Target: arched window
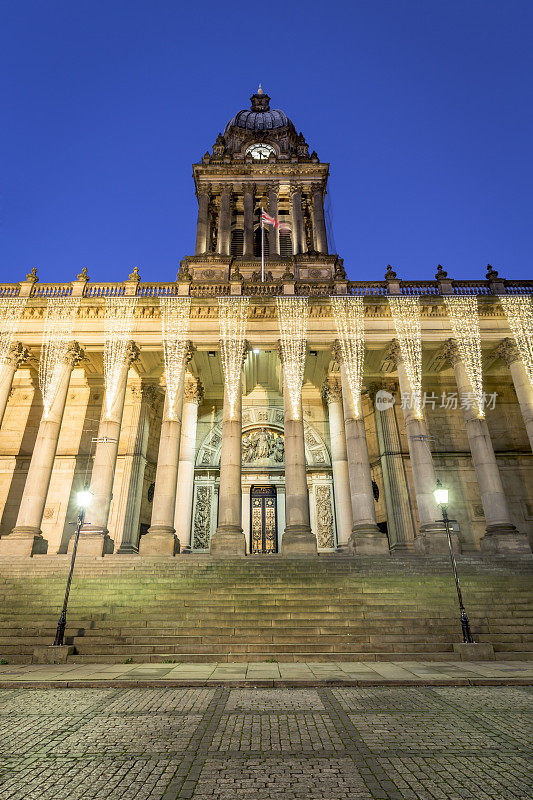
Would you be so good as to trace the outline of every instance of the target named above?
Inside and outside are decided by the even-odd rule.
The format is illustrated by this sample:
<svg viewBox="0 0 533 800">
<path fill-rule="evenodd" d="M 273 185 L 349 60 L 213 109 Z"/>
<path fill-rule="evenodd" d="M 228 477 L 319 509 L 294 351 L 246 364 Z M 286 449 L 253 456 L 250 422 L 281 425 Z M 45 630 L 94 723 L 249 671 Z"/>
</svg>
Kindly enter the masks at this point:
<svg viewBox="0 0 533 800">
<path fill-rule="evenodd" d="M 254 236 L 254 256 L 260 259 L 261 255 L 261 227 L 259 226 L 256 230 Z M 264 256 L 267 257 L 269 256 L 269 243 L 268 228 L 265 227 L 263 230 L 264 242 Z"/>
</svg>

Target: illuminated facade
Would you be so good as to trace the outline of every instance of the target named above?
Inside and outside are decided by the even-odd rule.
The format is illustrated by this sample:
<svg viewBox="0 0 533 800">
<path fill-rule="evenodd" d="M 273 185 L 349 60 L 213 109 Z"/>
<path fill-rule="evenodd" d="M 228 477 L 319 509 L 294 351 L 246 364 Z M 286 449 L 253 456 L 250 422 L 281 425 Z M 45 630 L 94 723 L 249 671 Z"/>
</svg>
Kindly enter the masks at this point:
<svg viewBox="0 0 533 800">
<path fill-rule="evenodd" d="M 312 554 L 323 552 L 376 554 L 400 551 L 443 553 L 447 545 L 433 493 L 437 477 L 450 489 L 455 544 L 463 552 L 529 555 L 533 529 L 533 414 L 531 300 L 533 282 L 503 280 L 490 266 L 485 280 L 455 281 L 439 266 L 434 280 L 405 282 L 389 266 L 383 281 L 348 280 L 341 258 L 332 249 L 324 207 L 329 165 L 322 162 L 283 112 L 270 109 L 269 97 L 260 90 L 251 99 L 251 109 L 236 114 L 193 170 L 199 212 L 194 256 L 184 256 L 175 282 L 143 282 L 136 268 L 123 283 L 93 283 L 84 269 L 71 284 L 41 284 L 34 269 L 21 283 L 0 284 L 0 556 L 67 552 L 76 515 L 75 494 L 87 482 L 95 496 L 80 538 L 79 554 L 168 556 L 191 550 L 220 556 L 250 553 Z M 264 282 L 262 278 L 261 208 L 282 224 L 263 228 Z"/>
</svg>

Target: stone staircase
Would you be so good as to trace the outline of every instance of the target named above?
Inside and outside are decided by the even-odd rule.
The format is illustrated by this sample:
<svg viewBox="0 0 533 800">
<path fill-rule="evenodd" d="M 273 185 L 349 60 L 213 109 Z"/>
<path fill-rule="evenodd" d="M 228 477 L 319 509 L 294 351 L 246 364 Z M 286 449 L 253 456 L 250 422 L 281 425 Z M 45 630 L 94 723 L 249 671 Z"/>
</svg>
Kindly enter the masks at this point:
<svg viewBox="0 0 533 800">
<path fill-rule="evenodd" d="M 271 556 L 216 560 L 208 556 L 185 555 L 164 561 L 117 554 L 97 560 L 79 559 L 76 565 L 69 606 L 66 641 L 76 647 L 73 662 L 256 661 L 450 660 L 457 658 L 452 645 L 461 641 L 456 595 L 449 563 L 445 558 L 371 558 L 332 556 L 302 559 Z M 476 642 L 492 644 L 498 660 L 531 659 L 533 648 L 533 602 L 531 590 L 532 559 L 516 562 L 459 557 L 459 567 L 465 602 Z M 14 559 L 0 563 L 0 658 L 10 663 L 31 663 L 35 645 L 52 644 L 70 563 L 67 556 L 37 556 L 30 560 Z"/>
</svg>

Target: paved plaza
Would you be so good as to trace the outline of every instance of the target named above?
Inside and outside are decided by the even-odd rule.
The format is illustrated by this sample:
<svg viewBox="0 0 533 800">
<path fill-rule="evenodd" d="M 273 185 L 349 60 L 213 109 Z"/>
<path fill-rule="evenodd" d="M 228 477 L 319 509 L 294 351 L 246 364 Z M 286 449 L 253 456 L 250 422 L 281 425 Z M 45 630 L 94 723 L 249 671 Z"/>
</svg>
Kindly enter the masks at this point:
<svg viewBox="0 0 533 800">
<path fill-rule="evenodd" d="M 107 685 L 100 688 L 16 688 L 0 689 L 0 800 L 121 800 L 226 799 L 340 800 L 345 798 L 411 800 L 529 800 L 533 793 L 533 783 L 528 768 L 532 730 L 533 688 L 526 686 L 429 686 L 387 685 L 275 688 L 233 688 L 226 686 L 119 688 Z"/>
</svg>

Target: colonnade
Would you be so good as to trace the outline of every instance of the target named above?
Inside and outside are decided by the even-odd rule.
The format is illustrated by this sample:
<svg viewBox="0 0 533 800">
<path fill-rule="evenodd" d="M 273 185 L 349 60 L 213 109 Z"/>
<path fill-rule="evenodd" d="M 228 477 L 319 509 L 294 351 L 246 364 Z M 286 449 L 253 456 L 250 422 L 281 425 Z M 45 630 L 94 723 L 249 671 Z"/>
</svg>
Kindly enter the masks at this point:
<svg viewBox="0 0 533 800">
<path fill-rule="evenodd" d="M 280 197 L 280 187 L 278 183 L 255 184 L 250 182 L 236 183 L 200 184 L 197 190 L 198 212 L 195 255 L 204 255 L 213 251 L 213 243 L 216 237 L 215 253 L 221 256 L 230 256 L 232 232 L 236 227 L 243 230 L 243 256 L 254 258 L 254 210 L 259 199 L 266 198 L 268 205 L 268 214 L 277 218 L 279 213 Z M 324 190 L 321 183 L 304 183 L 298 182 L 289 184 L 288 196 L 283 196 L 289 208 L 293 255 L 304 253 L 312 250 L 324 254 L 328 252 L 323 199 Z M 280 257 L 280 244 L 279 229 L 267 225 L 265 232 L 269 242 L 269 257 Z M 305 220 L 306 212 L 311 219 L 311 238 L 308 242 Z"/>
<path fill-rule="evenodd" d="M 388 552 L 387 536 L 377 526 L 363 410 L 355 406 L 338 343 L 334 343 L 333 360 L 338 370 L 328 375 L 322 392 L 328 406 L 338 548 L 364 554 Z M 150 530 L 141 538 L 140 555 L 172 555 L 190 544 L 198 407 L 202 400 L 202 383 L 187 373 L 185 362 L 174 399 L 165 397 Z M 55 393 L 49 409 L 41 421 L 15 525 L 11 533 L 0 539 L 0 553 L 28 555 L 44 551 L 41 526 L 72 370 L 85 355 L 77 342 L 71 342 L 59 369 Z M 94 498 L 79 541 L 79 554 L 100 555 L 113 550 L 107 528 L 129 368 L 140 355 L 135 342 L 128 342 L 110 409 L 104 404 L 98 430 L 90 488 Z M 486 521 L 486 532 L 480 548 L 487 553 L 530 553 L 526 538 L 513 524 L 486 421 L 469 404 L 463 407 L 464 422 Z M 246 550 L 242 526 L 241 476 L 242 386 L 239 382 L 236 402 L 230 403 L 227 387 L 224 392 L 218 523 L 211 545 L 212 552 L 219 555 L 244 554 Z M 302 399 L 294 409 L 284 375 L 285 477 L 285 530 L 282 543 L 282 553 L 316 554 L 316 540 L 311 531 L 307 484 Z M 408 403 L 403 408 L 414 491 L 414 498 L 419 524 L 414 540 L 415 547 L 426 553 L 443 553 L 446 543 L 439 510 L 433 498 L 436 476 L 426 422 Z M 398 435 L 389 408 L 375 412 L 384 479 L 389 489 L 387 512 L 390 530 L 395 530 L 395 546 L 409 547 L 409 498 L 401 495 L 401 484 Z M 529 438 L 533 446 L 533 391 L 512 340 L 503 340 L 499 352 L 508 364 Z M 15 371 L 29 355 L 27 349 L 15 342 L 0 375 L 0 419 L 4 411 Z M 449 339 L 443 353 L 453 368 L 459 394 L 473 392 L 456 343 Z M 396 368 L 400 392 L 409 392 L 410 388 L 399 345 L 393 339 L 388 352 Z M 135 552 L 134 536 L 120 552 Z"/>
</svg>

